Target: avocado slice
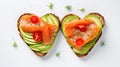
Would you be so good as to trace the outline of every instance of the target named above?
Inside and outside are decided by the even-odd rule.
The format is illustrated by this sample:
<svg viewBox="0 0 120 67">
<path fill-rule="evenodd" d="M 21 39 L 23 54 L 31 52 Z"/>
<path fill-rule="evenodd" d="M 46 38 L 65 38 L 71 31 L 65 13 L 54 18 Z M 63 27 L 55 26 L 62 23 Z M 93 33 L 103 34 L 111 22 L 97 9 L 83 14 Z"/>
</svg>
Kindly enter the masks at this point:
<svg viewBox="0 0 120 67">
<path fill-rule="evenodd" d="M 52 45 L 46 45 L 40 44 L 36 44 L 34 45 L 29 45 L 30 48 L 35 51 L 41 52 L 42 50 L 42 52 L 50 49 Z M 47 53 L 47 52 L 46 51 L 46 53 Z"/>
<path fill-rule="evenodd" d="M 97 41 L 100 37 L 102 33 L 102 29 L 104 25 L 104 18 L 98 13 L 90 13 L 83 18 L 85 19 L 89 19 L 93 21 L 98 25 L 100 29 L 99 34 L 95 37 L 97 38 L 95 38 L 91 41 L 84 45 L 81 49 L 77 49 L 70 44 L 69 44 L 71 48 L 77 56 L 82 57 L 87 55 L 92 48 L 93 48 Z M 66 16 L 65 16 L 62 21 L 62 25 L 61 28 L 62 26 L 62 31 L 66 39 L 66 35 L 64 31 L 65 29 L 64 28 L 64 24 L 74 20 L 77 20 L 75 19 L 77 18 L 72 18 L 75 16 L 77 16 L 78 18 L 77 19 L 79 19 L 79 18 L 77 15 L 70 14 Z"/>
<path fill-rule="evenodd" d="M 23 32 L 21 28 L 20 29 L 20 24 L 21 22 L 20 21 L 23 16 L 27 15 L 31 16 L 29 15 L 35 15 L 30 13 L 26 13 L 22 15 L 21 15 L 19 19 L 18 20 L 18 26 L 17 24 L 18 28 L 18 29 L 20 33 L 20 35 L 24 41 L 30 48 L 32 50 L 38 55 L 41 56 L 45 56 L 51 48 L 58 33 L 59 29 L 59 22 L 60 24 L 59 18 L 55 15 L 51 13 L 43 15 L 41 18 L 42 18 L 42 20 L 49 24 L 53 24 L 57 25 L 57 29 L 55 30 L 58 30 L 54 33 L 54 37 L 52 37 L 52 40 L 50 44 L 45 44 L 47 45 L 42 44 L 42 42 L 36 42 L 33 38 L 32 33 L 29 33 Z"/>
</svg>

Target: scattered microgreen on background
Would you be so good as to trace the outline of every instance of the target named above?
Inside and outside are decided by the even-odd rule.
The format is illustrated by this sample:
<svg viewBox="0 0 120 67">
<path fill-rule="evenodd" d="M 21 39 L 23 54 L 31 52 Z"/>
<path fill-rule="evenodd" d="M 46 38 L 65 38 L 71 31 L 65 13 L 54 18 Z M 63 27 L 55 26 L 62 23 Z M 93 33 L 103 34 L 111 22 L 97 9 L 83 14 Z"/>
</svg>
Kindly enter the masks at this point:
<svg viewBox="0 0 120 67">
<path fill-rule="evenodd" d="M 100 45 L 103 46 L 105 45 L 105 41 L 101 41 Z"/>
<path fill-rule="evenodd" d="M 72 7 L 70 6 L 72 5 L 66 5 L 65 8 L 70 11 Z"/>
<path fill-rule="evenodd" d="M 13 41 L 13 47 L 18 47 L 17 44 L 13 38 L 14 43 Z"/>
<path fill-rule="evenodd" d="M 57 52 L 56 55 L 56 57 L 60 57 L 60 52 Z"/>
<path fill-rule="evenodd" d="M 52 10 L 54 5 L 52 4 L 54 3 L 49 3 L 48 7 Z"/>
<path fill-rule="evenodd" d="M 81 12 L 85 12 L 85 8 L 82 8 L 78 10 Z"/>
</svg>

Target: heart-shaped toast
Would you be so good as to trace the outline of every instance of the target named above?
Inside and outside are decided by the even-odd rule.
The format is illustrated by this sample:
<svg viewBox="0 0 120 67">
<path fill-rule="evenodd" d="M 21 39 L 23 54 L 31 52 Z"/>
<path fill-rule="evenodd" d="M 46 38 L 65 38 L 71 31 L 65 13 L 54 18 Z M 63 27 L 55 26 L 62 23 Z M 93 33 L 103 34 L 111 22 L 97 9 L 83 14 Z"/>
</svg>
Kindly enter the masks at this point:
<svg viewBox="0 0 120 67">
<path fill-rule="evenodd" d="M 104 21 L 104 17 L 98 13 L 90 13 L 87 15 L 82 19 L 78 16 L 74 14 L 70 14 L 65 16 L 62 20 L 62 26 L 61 26 L 63 34 L 64 34 L 64 38 L 65 37 L 67 42 L 73 51 L 77 56 L 82 57 L 86 56 L 89 52 L 94 46 L 98 40 L 101 36 L 103 27 L 104 27 L 105 22 Z"/>
<path fill-rule="evenodd" d="M 49 51 L 51 48 L 56 37 L 58 33 L 59 27 L 60 22 L 58 17 L 55 15 L 51 13 L 43 15 L 42 17 L 38 17 L 37 15 L 30 13 L 26 13 L 22 15 L 21 15 L 18 20 L 17 25 L 19 33 L 24 42 L 28 45 L 33 52 L 39 56 L 41 56 L 41 57 L 46 55 Z"/>
</svg>

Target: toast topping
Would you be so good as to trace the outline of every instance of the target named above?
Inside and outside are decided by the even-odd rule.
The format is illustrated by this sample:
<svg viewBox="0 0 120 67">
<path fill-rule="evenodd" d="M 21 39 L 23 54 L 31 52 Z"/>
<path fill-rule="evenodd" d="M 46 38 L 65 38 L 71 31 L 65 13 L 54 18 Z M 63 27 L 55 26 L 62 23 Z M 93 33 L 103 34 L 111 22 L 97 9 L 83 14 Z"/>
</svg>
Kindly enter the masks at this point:
<svg viewBox="0 0 120 67">
<path fill-rule="evenodd" d="M 65 30 L 66 36 L 68 43 L 69 43 L 75 47 L 75 48 L 79 49 L 87 43 L 95 38 L 98 34 L 100 29 L 99 28 L 97 24 L 96 25 L 93 21 L 86 19 L 82 19 L 84 20 L 76 20 L 69 22 L 65 24 Z"/>
<path fill-rule="evenodd" d="M 20 28 L 25 32 L 34 34 L 33 35 L 33 39 L 37 42 L 42 41 L 43 44 L 50 44 L 53 36 L 54 36 L 55 31 L 56 33 L 57 26 L 54 24 L 48 24 L 45 22 L 40 18 L 34 15 L 30 16 L 26 16 L 28 15 L 22 17 L 20 23 L 21 21 Z"/>
</svg>

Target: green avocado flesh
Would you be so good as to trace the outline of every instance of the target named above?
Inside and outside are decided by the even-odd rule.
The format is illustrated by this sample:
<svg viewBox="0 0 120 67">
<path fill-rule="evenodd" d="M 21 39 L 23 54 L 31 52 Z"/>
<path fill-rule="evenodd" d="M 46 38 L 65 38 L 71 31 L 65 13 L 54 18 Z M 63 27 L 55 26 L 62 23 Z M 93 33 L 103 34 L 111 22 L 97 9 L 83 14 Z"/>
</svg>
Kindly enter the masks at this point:
<svg viewBox="0 0 120 67">
<path fill-rule="evenodd" d="M 94 14 L 88 15 L 84 17 L 84 19 L 90 19 L 93 20 L 95 23 L 98 24 L 99 28 L 100 28 L 99 34 L 97 36 L 95 39 L 84 45 L 81 49 L 77 49 L 71 45 L 69 44 L 71 48 L 72 47 L 72 49 L 74 52 L 79 55 L 84 55 L 88 53 L 90 49 L 93 47 L 101 34 L 102 32 L 102 20 L 98 16 Z M 65 29 L 64 29 L 64 25 L 66 23 L 76 19 L 79 19 L 79 17 L 75 15 L 72 16 L 70 15 L 70 16 L 68 16 L 64 18 L 62 23 L 62 31 L 66 39 L 66 35 L 64 31 Z M 76 17 L 75 16 L 76 16 Z M 75 17 L 75 18 L 74 17 Z"/>
<path fill-rule="evenodd" d="M 54 37 L 52 38 L 52 42 L 51 43 L 46 45 L 42 44 L 42 42 L 36 42 L 33 38 L 32 33 L 29 33 L 23 32 L 21 28 L 19 27 L 21 34 L 21 35 L 23 39 L 28 45 L 30 48 L 31 49 L 34 51 L 36 51 L 43 54 L 48 52 L 51 48 L 54 41 L 57 35 L 59 27 L 59 20 L 52 14 L 47 14 L 41 17 L 46 23 L 52 24 L 56 24 L 58 27 L 57 32 L 54 33 Z"/>
<path fill-rule="evenodd" d="M 102 28 L 102 21 L 101 17 L 100 17 L 95 14 L 90 14 L 84 17 L 86 19 L 90 19 L 94 21 L 99 27 L 101 30 Z"/>
</svg>

